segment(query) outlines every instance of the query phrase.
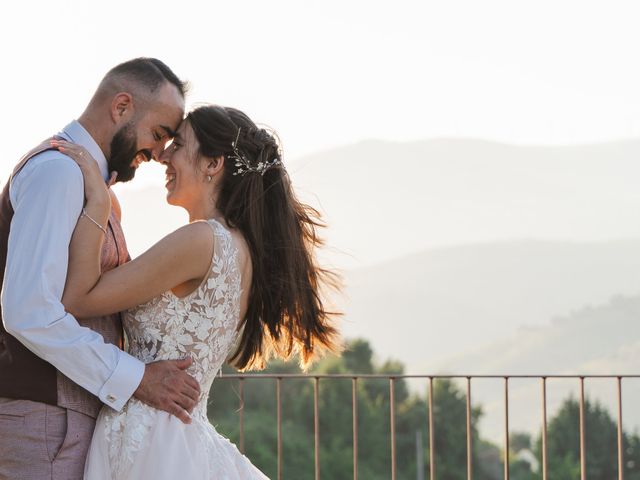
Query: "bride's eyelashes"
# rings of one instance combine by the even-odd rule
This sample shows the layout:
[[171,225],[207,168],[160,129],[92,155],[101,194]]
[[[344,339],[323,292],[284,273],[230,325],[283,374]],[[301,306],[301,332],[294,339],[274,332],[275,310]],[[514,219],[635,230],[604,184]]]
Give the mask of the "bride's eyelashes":
[[179,148],[183,146],[180,142],[175,139],[174,139],[166,146],[165,150],[169,153],[172,153],[178,150]]

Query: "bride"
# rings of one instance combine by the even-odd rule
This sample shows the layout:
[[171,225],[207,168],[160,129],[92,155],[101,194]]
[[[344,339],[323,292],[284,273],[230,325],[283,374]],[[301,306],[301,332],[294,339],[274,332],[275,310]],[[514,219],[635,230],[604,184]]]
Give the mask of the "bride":
[[319,292],[324,285],[335,285],[333,274],[317,266],[313,250],[321,243],[315,232],[320,225],[318,212],[296,201],[276,139],[268,131],[258,128],[242,111],[218,106],[204,106],[192,111],[180,126],[174,139],[158,160],[166,167],[167,202],[187,209],[191,222],[170,234],[139,257],[101,276],[99,258],[112,199],[96,163],[82,147],[62,141],[53,141],[53,145],[75,160],[82,170],[85,181],[86,205],[71,240],[69,270],[63,297],[65,308],[76,317],[88,317],[123,311],[130,353],[145,362],[192,357],[193,363],[188,372],[199,382],[202,393],[188,425],[174,416],[187,414],[177,403],[173,416],[132,398],[120,412],[104,406],[97,421],[85,468],[86,479],[262,479],[267,478],[208,422],[207,414],[208,391],[226,358],[240,369],[261,368],[272,354],[285,358],[297,353],[306,366],[322,351],[336,349],[337,333]]

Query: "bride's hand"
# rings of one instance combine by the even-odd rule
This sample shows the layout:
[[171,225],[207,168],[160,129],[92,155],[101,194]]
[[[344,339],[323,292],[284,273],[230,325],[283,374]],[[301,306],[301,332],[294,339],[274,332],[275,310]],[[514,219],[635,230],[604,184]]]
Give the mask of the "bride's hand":
[[[96,202],[102,205],[110,205],[110,196],[108,191],[108,187],[101,173],[97,162],[83,146],[71,143],[64,140],[51,140],[51,146],[73,159],[79,166],[83,174],[85,195],[88,204]],[[114,182],[113,173],[109,186]]]

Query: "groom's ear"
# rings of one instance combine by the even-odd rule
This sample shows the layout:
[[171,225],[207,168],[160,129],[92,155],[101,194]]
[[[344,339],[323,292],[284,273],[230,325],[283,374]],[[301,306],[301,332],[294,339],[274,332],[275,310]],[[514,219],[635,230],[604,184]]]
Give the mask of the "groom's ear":
[[133,99],[131,94],[124,92],[118,92],[113,98],[111,104],[111,117],[114,123],[120,123],[129,119],[133,114]]

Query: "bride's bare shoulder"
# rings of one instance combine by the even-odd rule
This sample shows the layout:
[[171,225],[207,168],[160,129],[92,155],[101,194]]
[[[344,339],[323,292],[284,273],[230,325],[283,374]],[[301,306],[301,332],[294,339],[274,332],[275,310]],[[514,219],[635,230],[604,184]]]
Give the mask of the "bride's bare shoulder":
[[181,240],[192,241],[199,241],[208,239],[213,242],[213,238],[211,226],[204,220],[199,220],[187,224],[174,231],[171,235],[175,236]]
[[205,221],[197,221],[184,225],[163,238],[156,246],[163,252],[167,254],[178,254],[195,257],[212,252],[214,245],[214,236],[212,235],[211,228]]

